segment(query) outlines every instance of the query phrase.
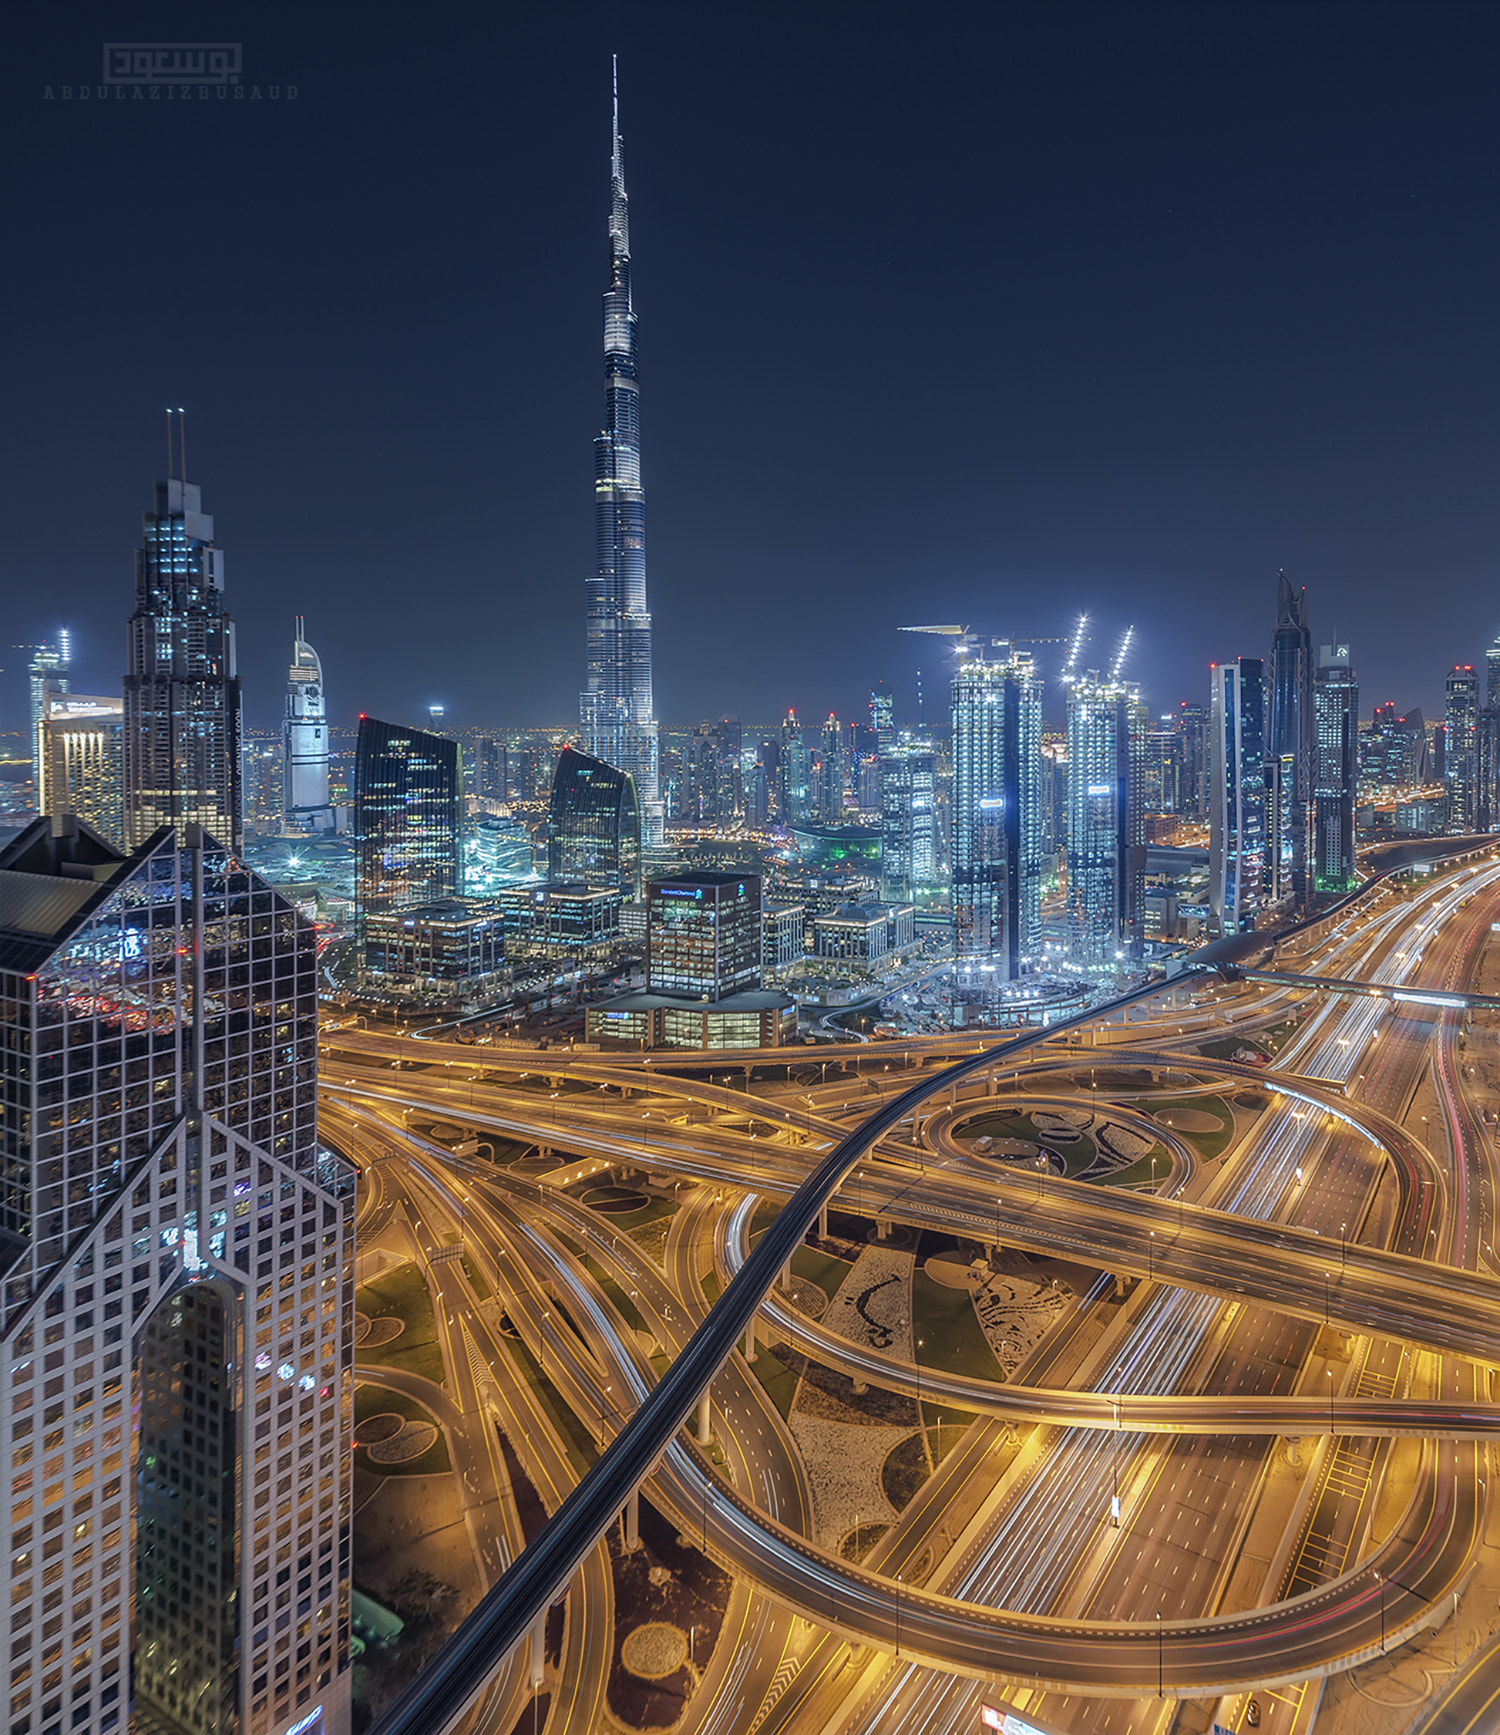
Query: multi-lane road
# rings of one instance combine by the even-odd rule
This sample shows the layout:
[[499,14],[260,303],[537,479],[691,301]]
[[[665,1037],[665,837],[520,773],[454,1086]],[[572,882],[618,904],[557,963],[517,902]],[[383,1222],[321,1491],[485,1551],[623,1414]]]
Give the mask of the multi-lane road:
[[[1489,1275],[1493,1145],[1454,1058],[1455,1021],[1378,1003],[1237,987],[1206,1015],[1247,1031],[1299,1011],[1303,1020],[1271,1072],[1197,1056],[1205,1031],[1179,985],[1159,1012],[1086,1033],[1102,1065],[1255,1086],[1264,1111],[1243,1114],[1231,1150],[1210,1163],[1176,1140],[1167,1195],[1119,1192],[979,1162],[962,1136],[965,1117],[992,1097],[1088,1101],[1089,1050],[1053,1043],[1024,1057],[963,1038],[818,1052],[810,1068],[774,1054],[751,1057],[741,1087],[635,1058],[519,1055],[330,1032],[325,1075],[328,1134],[378,1165],[365,1202],[367,1228],[386,1233],[397,1193],[403,1221],[455,1227],[570,1406],[626,1437],[662,1384],[675,1413],[639,1468],[651,1499],[738,1575],[731,1622],[754,1646],[717,1655],[696,1685],[693,1726],[728,1732],[766,1715],[843,1718],[843,1728],[972,1727],[975,1677],[1018,1690],[1041,1728],[1165,1726],[1165,1693],[1222,1693],[1231,1718],[1249,1687],[1287,1686],[1264,1705],[1274,1727],[1306,1727],[1317,1697],[1299,1685],[1370,1657],[1436,1617],[1474,1572],[1484,1506],[1490,1356],[1500,1330],[1500,1282]],[[977,1419],[875,1552],[857,1568],[817,1538],[809,1465],[763,1384],[739,1354],[712,1353],[704,1270],[745,1271],[750,1200],[793,1197],[821,1172],[842,1209],[872,1221],[1055,1254],[1135,1282],[1123,1307],[1097,1284],[1062,1335],[1087,1345],[1053,1384],[1054,1343],[1003,1386],[948,1374],[844,1339],[774,1294],[779,1251],[742,1312],[809,1355],[863,1383],[959,1406]],[[1380,893],[1302,946],[1300,971],[1452,988],[1470,979],[1500,870],[1481,862],[1400,898]],[[572,1475],[550,1419],[483,1371],[507,1362],[461,1273],[414,1229],[462,1407],[493,1414],[541,1460],[549,1510],[564,1504]],[[549,1728],[588,1729],[609,1671],[614,1621],[601,1551],[579,1532],[570,1578],[567,1678],[593,1684],[549,1704]],[[574,1196],[578,1181],[623,1169],[695,1182],[657,1263]],[[455,1453],[488,1583],[518,1544],[490,1437]],[[433,1122],[551,1152],[550,1169],[524,1177],[424,1137]],[[711,1423],[727,1464],[719,1473],[674,1427],[697,1411],[688,1369],[713,1379]],[[486,1666],[511,1658],[488,1700],[512,1710],[530,1687],[526,1655],[507,1644]],[[1275,1473],[1278,1437],[1304,1441],[1301,1486]],[[1103,1720],[1079,1720],[1076,1695],[1113,1702]],[[797,1649],[792,1610],[827,1632]],[[1269,1557],[1256,1583],[1235,1565],[1257,1546]],[[1110,1480],[1133,1491],[1119,1525],[1111,1519]],[[488,1604],[513,1598],[527,1556]],[[1416,1436],[1399,1464],[1379,1441]],[[635,1471],[600,1496],[623,1504]],[[1348,1442],[1361,1457],[1346,1498]],[[1150,1113],[1140,1092],[1115,1112]],[[1315,1543],[1327,1570],[1308,1585]]]

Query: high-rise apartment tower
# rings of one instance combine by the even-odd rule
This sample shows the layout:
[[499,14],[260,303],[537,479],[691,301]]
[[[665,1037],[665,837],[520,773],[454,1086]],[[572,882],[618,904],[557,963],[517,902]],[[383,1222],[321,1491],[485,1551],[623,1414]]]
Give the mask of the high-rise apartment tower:
[[952,757],[952,879],[955,952],[960,986],[987,974],[998,987],[1040,963],[1042,822],[1040,792],[1041,682],[1030,654],[1003,643],[1004,660],[986,661],[982,642],[965,635],[951,689]]
[[1210,715],[1210,916],[1214,933],[1224,935],[1251,930],[1264,900],[1267,844],[1265,768],[1265,674],[1261,658],[1242,658],[1237,661],[1213,666]]
[[1314,890],[1321,894],[1342,894],[1355,888],[1356,850],[1354,807],[1358,774],[1358,687],[1347,644],[1320,647],[1313,698],[1316,751],[1314,775]]

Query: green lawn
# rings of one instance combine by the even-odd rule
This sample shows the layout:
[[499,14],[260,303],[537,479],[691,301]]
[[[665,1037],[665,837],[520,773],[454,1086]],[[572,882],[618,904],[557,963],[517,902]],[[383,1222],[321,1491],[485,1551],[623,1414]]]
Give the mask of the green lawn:
[[1172,1129],[1194,1146],[1205,1160],[1211,1160],[1222,1154],[1232,1141],[1234,1134],[1233,1112],[1223,1098],[1218,1096],[1195,1096],[1165,1099],[1153,1106],[1153,1114],[1169,1113],[1175,1110],[1199,1112],[1216,1117],[1221,1123],[1218,1132],[1194,1132],[1183,1129]]
[[489,1284],[466,1252],[460,1259],[460,1264],[469,1283],[477,1298],[481,1301],[489,1299],[493,1292]]
[[912,1296],[915,1336],[924,1340],[919,1355],[920,1363],[940,1370],[1002,1383],[1005,1376],[984,1335],[967,1289],[952,1289],[934,1282],[919,1266],[912,1274]]
[[651,1197],[643,1207],[633,1211],[622,1213],[603,1213],[610,1227],[632,1231],[650,1224],[670,1219],[679,1209],[678,1203],[674,1200]]
[[779,1214],[782,1208],[782,1201],[763,1196],[759,1201],[751,1219],[749,1231],[749,1242],[752,1249],[759,1238]]
[[788,1418],[796,1395],[800,1376],[766,1347],[762,1345],[757,1347],[756,1357],[750,1368],[783,1418]]
[[[368,1382],[356,1384],[354,1407],[354,1426],[374,1415],[396,1413],[411,1421],[422,1421],[437,1424],[437,1418],[419,1402],[405,1395]],[[420,1457],[403,1464],[389,1465],[371,1463],[363,1448],[357,1448],[357,1461],[365,1468],[382,1475],[401,1475],[428,1474],[450,1471],[452,1466],[445,1437],[439,1426],[439,1433],[432,1447]]]
[[703,1275],[701,1282],[704,1293],[711,1305],[719,1299],[723,1291],[723,1287],[715,1269],[710,1269]]
[[356,1360],[423,1375],[440,1385],[445,1384],[445,1374],[428,1285],[414,1262],[409,1261],[386,1272],[355,1291],[355,1308],[373,1318],[396,1316],[404,1321],[405,1330],[390,1343],[370,1349],[356,1346]]
[[506,1335],[503,1340],[525,1383],[532,1388],[549,1417],[576,1474],[581,1478],[597,1460],[598,1449],[588,1428],[565,1401],[551,1379],[543,1374],[538,1363],[520,1339]]
[[585,1268],[608,1297],[616,1309],[631,1328],[654,1336],[638,1306],[616,1280],[591,1256],[585,1256],[583,1263]]
[[791,1264],[794,1275],[816,1283],[831,1300],[853,1268],[850,1263],[803,1244],[793,1253]]

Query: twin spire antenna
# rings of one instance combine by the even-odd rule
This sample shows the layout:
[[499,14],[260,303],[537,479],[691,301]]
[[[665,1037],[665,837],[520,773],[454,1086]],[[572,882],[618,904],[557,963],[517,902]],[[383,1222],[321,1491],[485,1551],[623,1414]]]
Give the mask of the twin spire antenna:
[[180,466],[176,479],[186,483],[185,440],[185,409],[168,407],[166,411],[167,423],[167,480],[174,479],[174,431],[173,416],[177,418],[176,429],[175,460]]

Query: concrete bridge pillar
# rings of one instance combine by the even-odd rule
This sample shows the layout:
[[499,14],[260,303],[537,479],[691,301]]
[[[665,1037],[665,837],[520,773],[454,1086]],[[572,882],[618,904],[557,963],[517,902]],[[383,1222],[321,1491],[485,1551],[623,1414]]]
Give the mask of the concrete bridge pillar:
[[790,1291],[792,1284],[792,1266],[789,1259],[784,1265],[781,1272],[781,1284],[783,1289]]
[[829,1208],[826,1202],[820,1209],[818,1221],[818,1235],[823,1238],[828,1237]]
[[882,1217],[876,1217],[876,1231],[877,1241],[883,1241],[887,1239],[889,1230],[889,1223]]
[[544,1607],[532,1625],[530,1637],[531,1682],[532,1688],[538,1688],[543,1684],[545,1673],[545,1639],[546,1621],[548,1610]]
[[700,1445],[708,1445],[712,1439],[711,1418],[711,1395],[706,1390],[699,1399],[697,1419],[697,1440]]
[[756,1328],[753,1318],[746,1328],[743,1351],[744,1359],[748,1362],[754,1362],[757,1354],[756,1345]]
[[624,1509],[624,1539],[626,1551],[633,1552],[640,1547],[639,1522],[640,1493],[638,1486],[631,1493]]

